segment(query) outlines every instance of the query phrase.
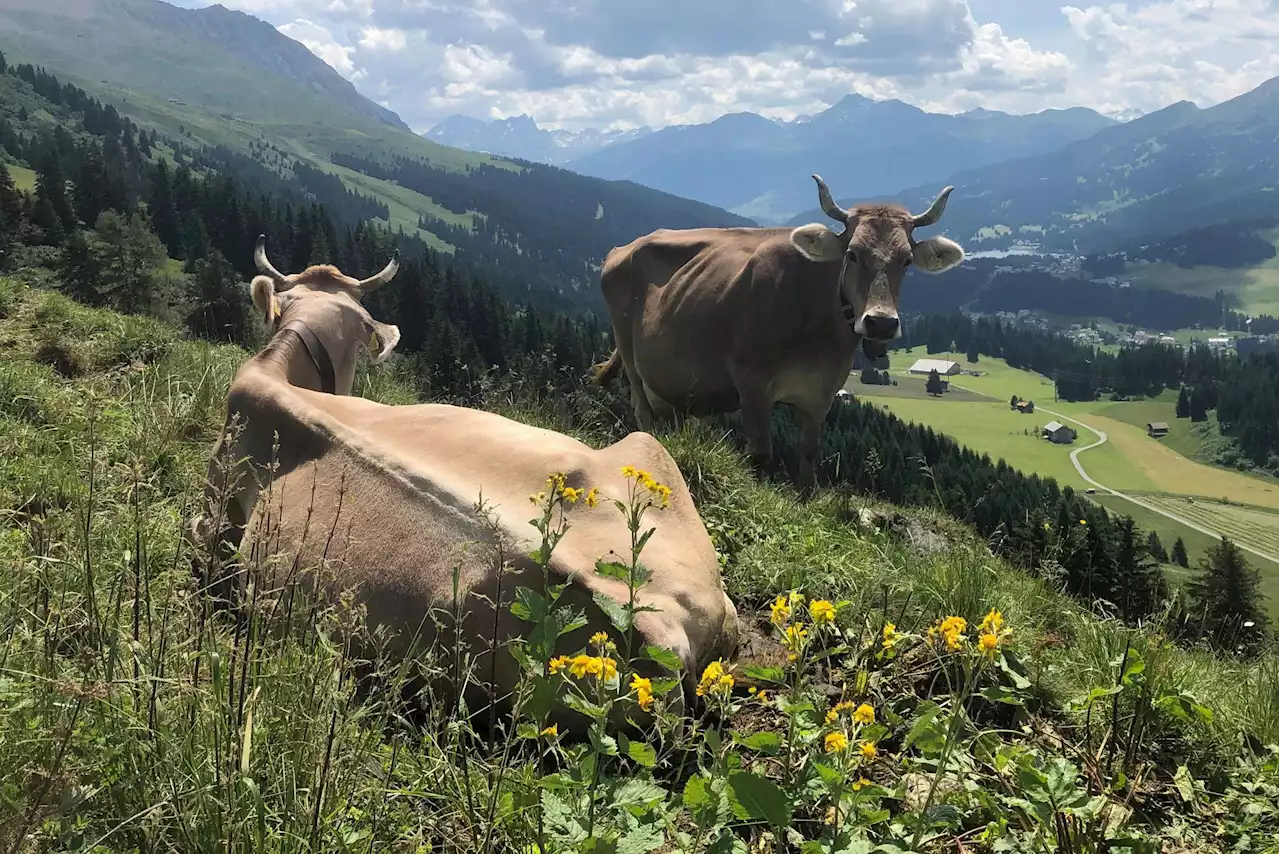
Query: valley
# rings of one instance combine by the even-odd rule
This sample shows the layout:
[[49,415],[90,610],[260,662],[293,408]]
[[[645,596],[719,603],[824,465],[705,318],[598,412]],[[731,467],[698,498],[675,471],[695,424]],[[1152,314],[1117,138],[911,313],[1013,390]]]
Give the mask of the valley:
[[[1247,559],[1266,579],[1270,615],[1275,619],[1280,605],[1280,559],[1280,490],[1274,477],[1227,470],[1194,460],[1196,445],[1186,419],[1175,418],[1175,392],[1146,401],[1117,403],[1105,400],[1086,403],[1055,401],[1053,381],[1030,371],[1011,368],[1003,360],[984,357],[976,364],[967,364],[963,353],[924,354],[922,348],[892,354],[890,374],[899,385],[887,387],[862,383],[854,374],[845,387],[857,398],[952,437],[965,446],[1027,473],[1051,478],[1082,493],[1094,488],[1077,471],[1070,454],[1097,441],[1097,431],[1106,432],[1107,442],[1082,452],[1078,459],[1092,477],[1107,486],[1242,543],[1262,554],[1247,554]],[[1179,537],[1186,542],[1193,567],[1215,540],[1202,532],[1096,490],[1087,497],[1117,513],[1134,517],[1145,530],[1155,530],[1167,548]],[[906,371],[919,358],[953,361],[984,375],[950,377],[950,389],[939,398],[925,392],[925,378]],[[1060,414],[1084,424],[1074,443],[1059,446],[1040,437],[1041,427]],[[1144,426],[1151,420],[1168,423],[1170,433],[1159,441],[1149,437]],[[1014,396],[1032,401],[1037,409],[1028,415],[1009,408],[1009,399]],[[1165,565],[1172,577],[1186,576],[1185,568]]]

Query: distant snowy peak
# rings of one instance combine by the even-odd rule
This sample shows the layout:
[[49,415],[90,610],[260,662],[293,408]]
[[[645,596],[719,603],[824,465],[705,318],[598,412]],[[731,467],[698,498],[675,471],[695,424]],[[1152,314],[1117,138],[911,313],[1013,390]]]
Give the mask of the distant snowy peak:
[[540,128],[530,115],[521,115],[488,121],[457,115],[445,119],[423,134],[426,138],[445,145],[498,155],[557,165],[616,144],[637,139],[653,131],[648,127],[626,130],[607,131],[591,128],[582,131],[548,130]]
[[1119,122],[1128,122],[1143,117],[1145,112],[1137,108],[1127,108],[1119,110],[1102,113],[1107,117]]

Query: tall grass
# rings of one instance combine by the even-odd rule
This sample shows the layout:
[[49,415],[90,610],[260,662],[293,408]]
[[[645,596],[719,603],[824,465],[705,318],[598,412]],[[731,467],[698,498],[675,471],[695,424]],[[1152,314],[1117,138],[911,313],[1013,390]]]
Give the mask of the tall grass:
[[[1140,632],[1089,615],[1050,585],[999,562],[971,533],[945,518],[831,493],[803,503],[787,486],[757,482],[731,444],[708,426],[690,425],[663,439],[683,471],[722,559],[727,587],[744,617],[756,666],[700,718],[673,712],[646,736],[658,750],[555,741],[495,719],[477,731],[471,709],[409,702],[405,687],[452,667],[448,646],[409,665],[379,655],[353,600],[282,582],[290,573],[261,556],[238,611],[216,609],[192,572],[192,553],[181,534],[198,498],[230,378],[246,353],[186,340],[159,324],[93,310],[0,281],[0,851],[468,851],[723,850],[886,851],[1103,851],[1106,834],[1153,846],[1175,839],[1189,851],[1275,851],[1277,681],[1275,658],[1245,664],[1167,645],[1156,626]],[[610,406],[586,389],[551,406],[515,381],[489,390],[487,406],[601,444],[619,434]],[[824,641],[788,664],[784,626],[768,620],[779,595],[793,590],[840,606],[832,629],[804,623]],[[875,708],[877,731],[836,719],[852,741],[879,740],[880,756],[861,764],[829,750],[828,707],[854,695]],[[861,511],[900,513],[942,544],[930,551],[860,523]],[[394,370],[362,370],[357,391],[394,404],[414,399]],[[976,652],[977,627],[994,608],[1013,632],[997,664]],[[969,647],[954,656],[938,643],[937,620],[946,614],[965,618]],[[766,804],[745,804],[751,791],[781,793],[791,828]],[[785,699],[758,702],[756,689],[778,681]],[[902,639],[891,655],[883,644],[887,623]]]

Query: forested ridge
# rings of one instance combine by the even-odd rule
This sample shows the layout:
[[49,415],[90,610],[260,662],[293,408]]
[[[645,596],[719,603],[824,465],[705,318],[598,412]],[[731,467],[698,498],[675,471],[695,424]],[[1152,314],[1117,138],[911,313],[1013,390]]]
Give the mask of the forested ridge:
[[[536,388],[593,400],[588,409],[630,416],[624,397],[582,388],[586,368],[607,350],[607,339],[596,318],[549,313],[534,306],[513,307],[483,278],[450,264],[419,241],[368,223],[337,219],[318,195],[349,211],[369,202],[349,199],[342,186],[303,171],[311,189],[295,187],[243,158],[221,151],[188,152],[175,142],[142,132],[128,120],[35,68],[19,67],[4,74],[58,95],[57,105],[75,115],[46,128],[7,112],[6,155],[30,164],[38,176],[32,193],[17,191],[7,170],[0,169],[0,249],[5,269],[50,268],[49,282],[84,302],[181,321],[196,336],[253,345],[256,334],[244,283],[251,274],[254,238],[265,232],[276,265],[294,272],[310,263],[333,262],[350,275],[367,275],[381,267],[395,245],[407,256],[396,279],[368,301],[375,316],[402,328],[399,364],[423,398],[467,401],[500,376]],[[960,447],[953,440],[863,405],[833,408],[824,432],[823,479],[898,503],[936,507],[976,527],[998,554],[1122,619],[1135,622],[1160,611],[1170,593],[1141,533],[1126,518],[1116,517],[1049,480],[1027,475]],[[1089,354],[1067,341],[1004,327],[992,321],[934,317],[907,323],[908,340],[969,346],[1044,374]],[[1115,358],[1114,376],[1130,382],[1130,361],[1142,382],[1213,381],[1237,422],[1248,401],[1233,390],[1226,362],[1195,360],[1196,374],[1174,365],[1169,354],[1144,350]],[[1247,631],[1231,611],[1194,599],[1179,611],[1178,631],[1186,638],[1254,649],[1267,630],[1259,617]],[[775,419],[775,437],[786,459],[795,447],[792,423],[784,411]],[[46,354],[60,372],[74,374],[78,367],[62,352]],[[1235,598],[1257,600],[1256,588],[1232,591]],[[180,274],[167,265],[167,257],[182,260]],[[1229,622],[1205,623],[1207,613]]]

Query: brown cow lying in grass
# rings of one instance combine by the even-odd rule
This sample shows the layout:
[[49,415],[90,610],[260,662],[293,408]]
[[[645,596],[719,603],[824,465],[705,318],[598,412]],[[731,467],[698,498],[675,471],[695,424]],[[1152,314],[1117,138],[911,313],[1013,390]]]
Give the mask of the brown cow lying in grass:
[[[227,422],[210,465],[205,512],[191,527],[208,556],[239,548],[244,561],[208,560],[209,582],[224,592],[242,590],[267,555],[286,555],[286,571],[328,563],[326,590],[346,589],[366,611],[368,628],[390,637],[383,651],[400,660],[429,646],[471,661],[479,681],[492,682],[501,698],[521,681],[517,659],[504,650],[492,657],[493,647],[537,632],[509,610],[522,588],[544,592],[543,569],[527,556],[538,546],[538,533],[530,524],[530,495],[548,491],[548,473],[563,473],[552,496],[569,527],[547,567],[550,584],[569,582],[561,600],[583,610],[583,624],[559,637],[555,653],[580,651],[596,631],[608,630],[620,646],[624,640],[604,612],[629,604],[628,580],[597,571],[597,562],[612,552],[625,565],[632,551],[632,530],[609,500],[596,505],[595,496],[623,499],[643,481],[658,504],[642,521],[656,530],[644,549],[643,562],[653,575],[636,594],[635,648],[652,643],[678,655],[688,687],[708,662],[732,654],[737,638],[737,615],[722,586],[714,548],[674,460],[652,436],[637,432],[600,451],[560,434],[481,411],[449,405],[388,406],[350,395],[359,348],[368,346],[382,361],[399,341],[399,329],[375,321],[360,303],[361,296],[393,277],[398,262],[360,282],[329,266],[313,266],[295,275],[283,276],[267,261],[261,237],[254,257],[262,273],[251,282],[253,302],[273,337],[237,373],[229,390]],[[460,599],[467,611],[459,623],[448,618]],[[260,573],[254,583],[262,591],[275,582]],[[487,698],[489,690],[475,685],[465,693]],[[480,495],[489,511],[476,512]]]

